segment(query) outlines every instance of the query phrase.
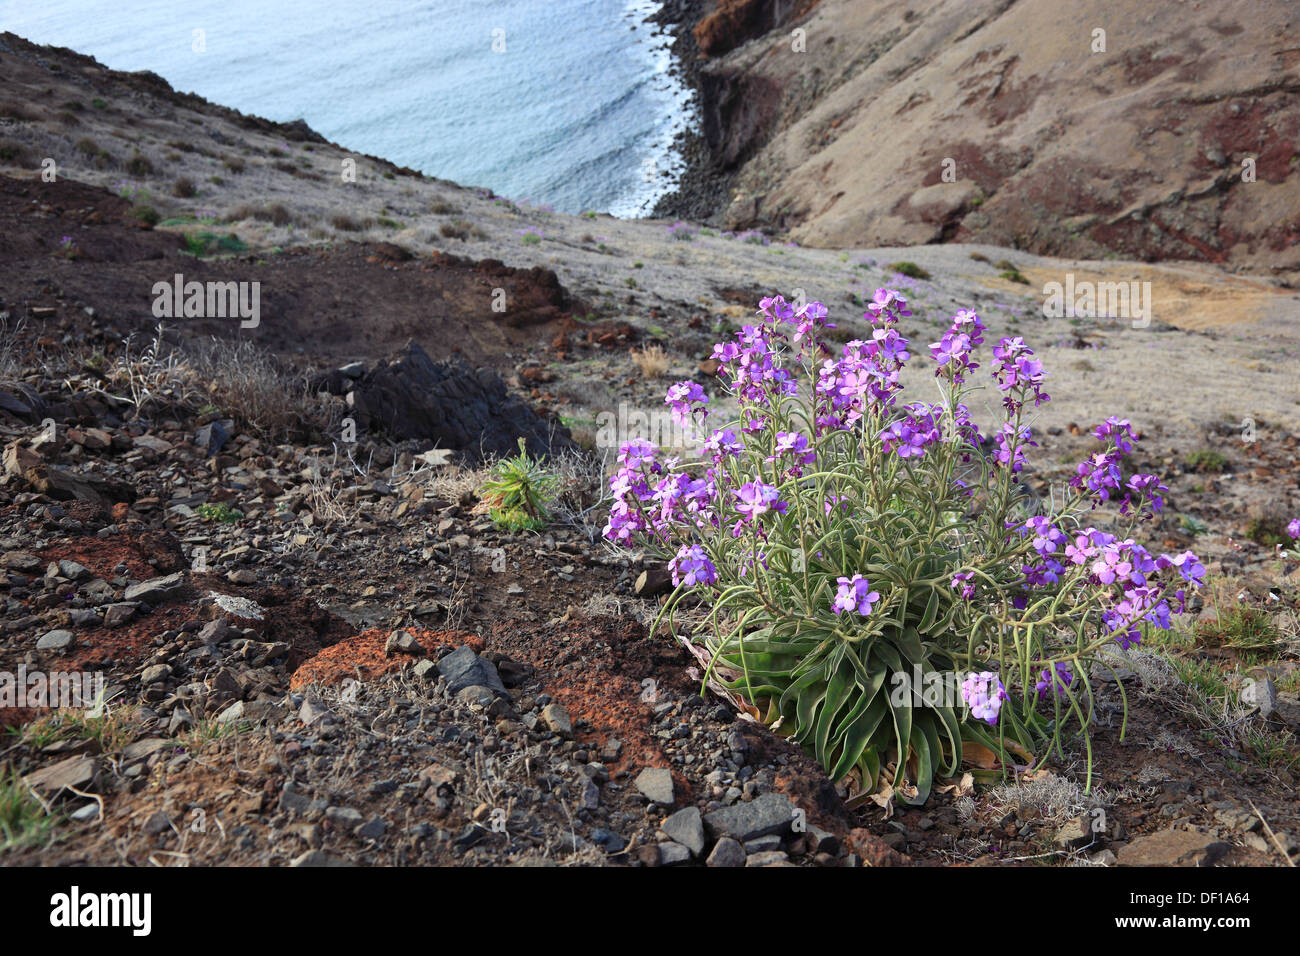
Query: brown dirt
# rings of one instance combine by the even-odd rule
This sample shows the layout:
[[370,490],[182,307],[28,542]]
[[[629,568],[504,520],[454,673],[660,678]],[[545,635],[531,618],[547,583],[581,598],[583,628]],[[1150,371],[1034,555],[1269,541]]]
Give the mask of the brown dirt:
[[686,656],[676,645],[661,639],[650,640],[646,629],[634,621],[574,615],[558,628],[504,623],[495,626],[487,644],[491,650],[531,664],[542,672],[546,690],[568,710],[574,721],[585,720],[591,724],[594,738],[602,745],[611,737],[623,742],[622,755],[610,770],[647,766],[668,767],[668,762],[649,732],[651,705],[642,700],[644,679],[652,679],[679,694],[699,691],[685,675]]
[[[706,61],[699,70],[704,133],[713,166],[726,171],[743,162],[731,190],[717,191],[713,206],[725,228],[788,230],[800,244],[836,248],[960,241],[987,242],[1055,256],[1103,258],[1107,252],[1148,261],[1195,260],[1292,275],[1300,268],[1296,224],[1300,200],[1296,69],[1287,47],[1292,6],[1282,0],[1154,7],[1131,0],[1108,5],[1107,50],[1092,52],[1089,24],[1061,15],[1050,3],[978,3],[962,11],[941,0],[901,5],[882,0],[821,0],[817,5],[727,0],[697,24],[694,45]],[[885,186],[860,174],[863,167],[899,171]],[[808,52],[793,49],[791,30],[806,29]],[[1143,18],[1142,39],[1113,26]],[[1242,181],[1242,160],[1255,160],[1256,181]],[[955,181],[938,178],[948,160],[955,162]],[[1240,28],[1225,36],[1220,17]]]
[[68,656],[59,660],[60,668],[75,670],[96,670],[111,664],[128,670],[142,663],[153,647],[154,640],[165,630],[176,628],[193,617],[190,598],[179,596],[157,606],[149,615],[136,617],[119,627],[83,626],[76,629],[77,644]]
[[[158,321],[152,314],[154,284],[181,273],[187,281],[259,281],[262,322],[257,328],[241,330],[236,319],[181,319],[192,334],[227,337],[241,335],[278,352],[295,353],[304,341],[312,342],[314,357],[321,360],[378,359],[415,338],[436,361],[458,353],[473,362],[513,372],[512,351],[545,344],[574,327],[562,321],[588,308],[562,288],[553,271],[540,267],[515,269],[491,258],[477,261],[440,252],[398,261],[374,244],[348,243],[330,250],[294,248],[264,260],[252,258],[199,259],[182,253],[179,233],[144,229],[127,217],[130,203],[101,189],[70,180],[49,183],[0,176],[0,287],[31,300],[31,306],[55,305],[55,298],[93,302],[102,319],[124,330],[152,330]],[[63,235],[75,235],[79,256],[71,261],[56,254]],[[505,290],[506,312],[492,311],[496,289]],[[592,341],[613,329],[601,326]]]

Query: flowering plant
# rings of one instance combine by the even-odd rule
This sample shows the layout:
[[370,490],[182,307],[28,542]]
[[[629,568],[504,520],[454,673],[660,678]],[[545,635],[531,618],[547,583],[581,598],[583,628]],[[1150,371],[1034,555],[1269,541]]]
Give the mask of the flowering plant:
[[[923,802],[936,774],[952,775],[967,761],[1004,769],[1045,740],[1060,746],[1071,721],[1087,736],[1093,718],[1092,669],[1108,646],[1137,644],[1147,628],[1168,628],[1206,572],[1193,553],[1154,556],[1131,536],[1138,524],[1160,508],[1165,487],[1152,475],[1123,475],[1123,460],[1136,438],[1128,422],[1112,417],[1094,432],[1106,449],[1081,463],[1068,487],[1044,501],[1025,493],[1018,479],[1034,441],[1027,413],[1048,400],[1042,364],[1021,338],[1003,338],[991,347],[990,375],[1002,404],[1001,423],[989,439],[980,434],[966,403],[986,327],[976,313],[961,309],[931,353],[939,400],[902,404],[900,374],[915,348],[895,327],[910,311],[899,292],[880,288],[866,310],[870,333],[833,353],[825,340],[827,309],[815,301],[798,309],[778,296],[761,300],[757,321],[714,349],[721,387],[739,407],[735,419],[715,428],[704,427],[712,401],[697,382],[674,384],[665,401],[680,420],[700,425],[701,461],[683,462],[638,439],[621,446],[605,537],[621,545],[639,545],[668,560],[675,588],[656,623],[674,623],[674,612],[688,593],[702,597],[708,610],[708,673],[817,758],[836,780],[853,775],[868,793],[887,778],[906,800]],[[1088,514],[1102,503],[1117,507],[1120,526],[1111,533],[1090,525]],[[949,692],[918,697],[916,683],[946,687]]]
[[1294,518],[1288,524],[1286,530],[1287,535],[1291,538],[1294,544],[1289,554],[1285,551],[1281,552],[1296,560],[1300,560],[1300,518]]

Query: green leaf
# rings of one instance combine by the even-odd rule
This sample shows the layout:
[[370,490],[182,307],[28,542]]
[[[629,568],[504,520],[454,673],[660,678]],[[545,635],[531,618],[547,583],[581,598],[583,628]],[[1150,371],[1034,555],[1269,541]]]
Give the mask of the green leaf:
[[835,718],[849,696],[850,691],[856,686],[852,665],[842,661],[834,670],[829,681],[825,702],[818,719],[815,740],[815,756],[824,768],[829,765],[830,761],[827,748]]
[[[866,756],[866,748],[876,730],[880,727],[885,718],[888,705],[882,695],[877,695],[870,702],[866,709],[854,719],[852,723],[845,731],[844,740],[840,754],[830,775],[833,781],[839,781],[857,764]],[[878,759],[875,766],[878,774]],[[873,781],[871,788],[875,786]]]

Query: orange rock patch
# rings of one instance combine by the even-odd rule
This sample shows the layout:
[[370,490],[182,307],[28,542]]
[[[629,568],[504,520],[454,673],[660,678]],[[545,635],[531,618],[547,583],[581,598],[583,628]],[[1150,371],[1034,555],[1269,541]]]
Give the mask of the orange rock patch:
[[[332,685],[349,677],[365,681],[415,665],[422,658],[400,653],[386,658],[384,650],[391,629],[374,628],[345,639],[323,650],[297,668],[291,677],[290,688],[295,690],[311,684]],[[470,646],[477,654],[486,646],[484,640],[473,633],[461,631],[436,631],[406,628],[420,643],[431,657],[439,647]]]

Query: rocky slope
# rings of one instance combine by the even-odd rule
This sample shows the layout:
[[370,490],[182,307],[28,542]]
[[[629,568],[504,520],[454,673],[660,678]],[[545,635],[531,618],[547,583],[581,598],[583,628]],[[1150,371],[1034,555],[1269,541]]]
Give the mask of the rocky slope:
[[[1295,9],[1286,0],[1146,3],[1135,0],[1093,0],[1064,8],[1049,0],[928,0],[907,4],[878,0],[723,0],[694,28],[704,135],[711,150],[706,165],[734,186],[718,211],[727,228],[787,231],[802,244],[831,247],[966,241],[988,242],[1051,255],[1215,262],[1296,279],[1300,264],[1300,140],[1300,55],[1295,48]],[[687,195],[678,203],[699,213],[699,196]]]
[[[274,125],[174,93],[163,84],[4,35],[0,49],[0,447],[0,674],[70,672],[101,676],[109,706],[96,718],[35,705],[0,708],[0,787],[34,815],[0,849],[5,864],[556,864],[854,866],[916,863],[1281,864],[1300,850],[1295,802],[1300,568],[1278,557],[1267,534],[1282,514],[1300,514],[1293,295],[1273,283],[1213,268],[1054,259],[982,244],[828,251],[597,216],[563,217],[351,154],[296,125]],[[641,556],[601,546],[603,457],[622,436],[601,435],[599,417],[660,409],[666,384],[687,377],[711,388],[706,355],[772,291],[826,300],[847,335],[860,328],[861,301],[879,284],[906,290],[914,342],[932,341],[955,307],[976,305],[994,334],[1026,335],[1053,377],[1028,488],[1039,494],[1092,448],[1086,427],[1110,414],[1128,415],[1145,434],[1138,466],[1168,476],[1168,513],[1149,530],[1165,549],[1195,546],[1220,585],[1175,658],[1135,655],[1103,686],[1093,793],[1083,793],[1078,745],[1001,789],[953,779],[922,808],[856,800],[801,753],[700,688],[697,662],[666,634],[649,635],[663,581]],[[523,432],[562,479],[554,520],[541,533],[503,530],[484,513],[478,452],[503,452]],[[1031,286],[1004,277],[1019,270],[1036,285],[1064,275],[1151,280],[1157,308],[1152,324],[1043,317]],[[158,331],[151,289],[179,272],[198,281],[261,283],[261,322],[178,317]],[[1268,642],[1241,647],[1218,625],[1220,609],[1270,623]],[[1278,693],[1268,713],[1236,706],[1245,679],[1270,680]],[[1114,728],[1121,688],[1133,706],[1124,743]],[[1191,684],[1186,668],[1210,668],[1219,684]],[[929,272],[928,280],[898,273],[901,259]],[[45,157],[57,159],[57,182],[40,180]],[[660,346],[661,364],[631,351]]]

